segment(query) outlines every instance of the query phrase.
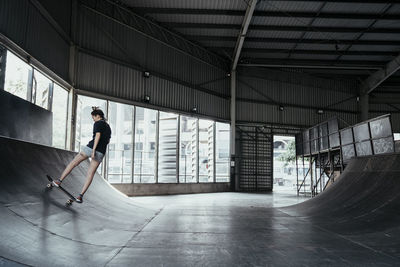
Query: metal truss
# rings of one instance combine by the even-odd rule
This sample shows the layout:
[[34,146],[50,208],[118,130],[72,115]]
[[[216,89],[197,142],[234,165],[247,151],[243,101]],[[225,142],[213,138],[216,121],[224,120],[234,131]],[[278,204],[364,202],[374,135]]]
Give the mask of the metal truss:
[[176,33],[169,30],[154,22],[135,13],[128,7],[123,5],[119,2],[111,0],[80,0],[80,5],[112,20],[140,33],[147,37],[162,43],[167,46],[179,51],[202,62],[225,71],[229,69],[229,62],[227,62],[222,58],[216,54]]

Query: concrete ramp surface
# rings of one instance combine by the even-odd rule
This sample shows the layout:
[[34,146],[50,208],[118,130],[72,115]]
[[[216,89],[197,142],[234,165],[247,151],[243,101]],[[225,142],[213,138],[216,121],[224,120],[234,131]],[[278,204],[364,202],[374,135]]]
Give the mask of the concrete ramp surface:
[[400,153],[389,154],[361,157],[352,159],[338,181],[321,194],[314,198],[299,204],[280,209],[289,215],[302,218],[323,229],[346,238],[370,249],[394,258],[397,266],[400,265]]
[[[46,190],[47,181],[45,174],[49,174],[53,177],[58,177],[70,160],[74,157],[75,153],[6,138],[0,138],[0,170],[1,174],[0,185],[0,254],[4,262],[12,263],[12,261],[35,266],[102,266],[112,259],[128,243],[130,239],[148,223],[157,211],[136,205],[133,201],[113,189],[97,173],[85,197],[83,204],[74,203],[70,208],[63,205],[68,198],[60,189]],[[79,193],[85,180],[86,171],[88,167],[88,160],[76,168],[62,185],[70,192]]]
[[[75,203],[70,207],[63,206],[68,197],[58,189],[46,190],[46,173],[56,178],[76,153],[6,138],[0,138],[0,266],[181,266],[400,266],[400,154],[394,154],[353,159],[339,181],[315,198],[293,206],[279,207],[274,203],[296,203],[297,197],[289,196],[284,199],[278,194],[258,194],[230,193],[136,198],[130,199],[116,191],[97,174],[82,204]],[[88,164],[88,160],[76,168],[63,184],[71,192],[78,193],[83,185]]]

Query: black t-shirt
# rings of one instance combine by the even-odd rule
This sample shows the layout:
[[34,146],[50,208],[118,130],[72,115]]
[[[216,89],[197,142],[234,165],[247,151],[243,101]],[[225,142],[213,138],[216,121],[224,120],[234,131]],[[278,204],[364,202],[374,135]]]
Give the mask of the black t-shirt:
[[99,132],[100,134],[100,139],[98,144],[95,150],[103,154],[107,153],[106,152],[106,148],[108,144],[111,137],[111,129],[109,125],[103,120],[98,120],[100,121],[95,122],[93,128],[93,137],[91,141],[89,142],[87,146],[93,149],[94,141],[96,133]]

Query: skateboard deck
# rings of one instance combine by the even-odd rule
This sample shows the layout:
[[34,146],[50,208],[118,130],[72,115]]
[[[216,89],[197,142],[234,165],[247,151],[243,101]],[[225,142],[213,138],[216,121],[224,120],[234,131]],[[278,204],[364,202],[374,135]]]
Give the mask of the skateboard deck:
[[[69,197],[69,198],[66,203],[66,206],[68,206],[72,205],[73,202],[76,202],[76,198],[70,193],[60,185],[58,188],[59,189]],[[53,183],[54,179],[51,176],[47,175],[46,176],[50,183],[48,185],[47,183],[47,188],[51,189],[56,186],[53,185]],[[78,201],[77,203],[79,203]]]

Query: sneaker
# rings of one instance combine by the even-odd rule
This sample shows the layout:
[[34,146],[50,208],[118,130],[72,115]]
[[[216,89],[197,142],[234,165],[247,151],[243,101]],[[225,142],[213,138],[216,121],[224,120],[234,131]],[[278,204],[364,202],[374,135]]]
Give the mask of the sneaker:
[[83,195],[81,194],[80,193],[78,197],[76,197],[76,202],[78,203],[82,203],[83,201],[82,197],[83,199]]
[[59,187],[61,185],[62,181],[58,179],[57,180],[53,180],[52,184],[57,187]]

